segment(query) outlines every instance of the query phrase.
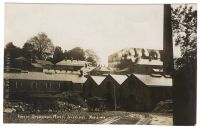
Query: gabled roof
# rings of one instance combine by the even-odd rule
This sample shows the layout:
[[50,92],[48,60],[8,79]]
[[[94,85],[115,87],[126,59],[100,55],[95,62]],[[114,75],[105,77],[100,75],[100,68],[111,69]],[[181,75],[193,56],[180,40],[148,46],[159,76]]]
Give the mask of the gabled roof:
[[36,60],[35,59],[36,63],[43,65],[53,65],[53,63],[49,61],[43,60]]
[[153,86],[162,87],[167,86],[171,87],[173,85],[172,82],[172,78],[167,78],[163,76],[159,77],[155,77],[150,75],[136,74],[131,74],[134,76],[144,83],[145,85],[149,86]]
[[89,76],[97,83],[95,84],[100,85],[102,82],[106,77],[107,76]]
[[110,74],[111,77],[121,85],[124,81],[128,78],[127,75],[118,75]]
[[56,64],[56,65],[60,65],[73,66],[85,66],[85,64],[90,63],[86,61],[74,60],[65,60],[65,59],[57,63]]
[[48,74],[40,72],[29,72],[27,73],[4,73],[4,79],[14,79],[18,80],[16,79],[23,80],[41,80],[58,81],[70,81],[76,83],[84,83],[86,80],[87,79],[83,76],[80,77],[80,74],[67,73],[63,74]]

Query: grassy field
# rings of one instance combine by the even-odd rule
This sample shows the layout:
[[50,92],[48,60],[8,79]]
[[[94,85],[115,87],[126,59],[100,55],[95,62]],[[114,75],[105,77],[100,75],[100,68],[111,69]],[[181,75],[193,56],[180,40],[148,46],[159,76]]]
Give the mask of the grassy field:
[[[132,112],[116,111],[95,112],[82,111],[74,111],[70,112],[59,112],[55,113],[35,114],[15,113],[4,113],[4,119],[3,117],[4,123],[46,123],[65,124],[94,124],[96,123],[103,124],[110,121],[111,124],[136,124],[144,115],[144,118],[150,117],[149,113],[136,113]],[[171,123],[171,117],[172,117],[169,113],[169,115],[158,114],[157,116],[164,118],[163,116],[169,118],[167,125]],[[131,115],[133,116],[134,114],[134,117],[130,117]],[[160,123],[158,122],[157,122],[158,124]]]

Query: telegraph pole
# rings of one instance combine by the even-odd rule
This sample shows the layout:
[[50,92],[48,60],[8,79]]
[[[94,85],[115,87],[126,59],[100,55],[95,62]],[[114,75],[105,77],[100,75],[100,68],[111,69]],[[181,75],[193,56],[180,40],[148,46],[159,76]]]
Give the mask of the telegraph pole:
[[116,92],[115,86],[114,84],[114,108],[116,112],[116,93],[115,90]]

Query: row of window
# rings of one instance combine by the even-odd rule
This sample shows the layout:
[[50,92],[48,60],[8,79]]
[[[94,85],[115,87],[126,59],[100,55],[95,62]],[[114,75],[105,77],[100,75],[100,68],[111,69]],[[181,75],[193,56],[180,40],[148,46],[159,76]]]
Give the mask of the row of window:
[[[22,82],[15,82],[15,88],[24,88],[24,86]],[[37,83],[39,82],[32,82],[30,86],[30,88],[34,89],[32,88],[38,88],[39,85],[42,85]],[[52,83],[51,82],[47,82],[45,83],[41,83],[44,84],[45,84],[45,88],[53,88]],[[59,82],[58,81],[57,86],[56,88],[61,89],[63,87],[61,83]],[[27,87],[26,85],[25,87]]]

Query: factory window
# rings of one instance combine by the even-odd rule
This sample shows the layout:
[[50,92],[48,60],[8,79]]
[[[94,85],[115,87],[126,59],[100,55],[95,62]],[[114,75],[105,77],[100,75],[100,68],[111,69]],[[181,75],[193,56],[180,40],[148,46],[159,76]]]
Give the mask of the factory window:
[[15,85],[16,90],[18,87],[18,82],[16,80]]
[[46,82],[46,88],[51,88],[51,83],[50,82]]
[[24,88],[22,86],[22,82],[16,81],[15,84],[15,88]]
[[61,84],[62,83],[58,82],[58,88],[61,89]]
[[37,88],[37,82],[32,82],[31,87],[32,88]]
[[37,83],[37,87],[42,88],[42,86],[43,82],[41,81],[40,81]]
[[19,85],[20,85],[20,88],[23,88],[23,85],[21,81]]

